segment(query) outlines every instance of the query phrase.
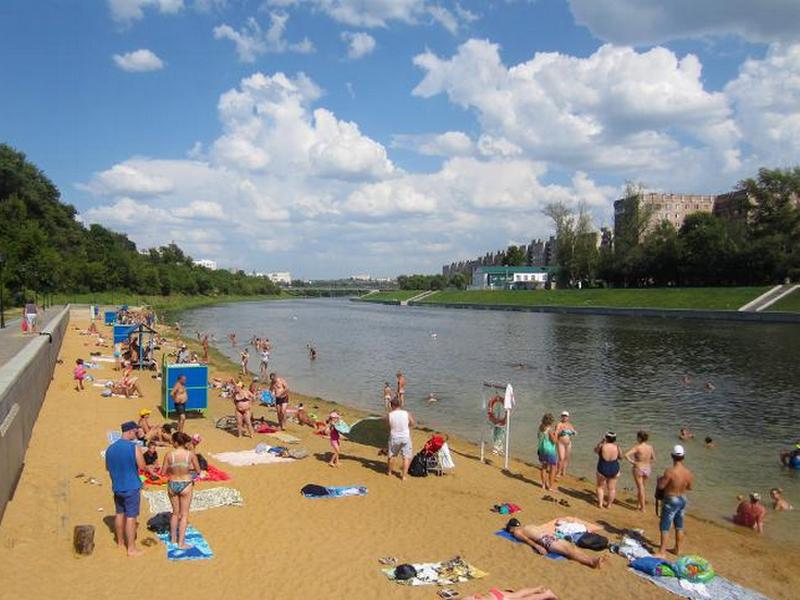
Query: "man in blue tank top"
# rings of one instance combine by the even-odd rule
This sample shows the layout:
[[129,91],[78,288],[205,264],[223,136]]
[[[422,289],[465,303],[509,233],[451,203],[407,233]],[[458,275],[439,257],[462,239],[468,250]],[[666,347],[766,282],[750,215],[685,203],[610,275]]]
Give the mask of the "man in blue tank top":
[[139,469],[144,469],[145,463],[141,449],[135,442],[138,425],[131,420],[121,425],[122,437],[110,445],[106,450],[105,456],[106,466],[111,478],[116,513],[115,518],[115,529],[118,546],[127,552],[128,556],[137,556],[142,553],[135,545],[136,538],[137,520],[140,510],[140,495],[142,484],[139,475]]

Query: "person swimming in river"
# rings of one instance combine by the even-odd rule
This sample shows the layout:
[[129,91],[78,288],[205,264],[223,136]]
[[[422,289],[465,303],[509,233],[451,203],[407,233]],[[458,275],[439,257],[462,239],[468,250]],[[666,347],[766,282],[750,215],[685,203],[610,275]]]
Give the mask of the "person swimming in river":
[[693,440],[695,436],[686,426],[682,426],[679,431],[679,439],[684,441]]
[[710,449],[716,448],[716,444],[710,436],[708,436],[704,438],[705,448]]
[[771,488],[770,493],[770,499],[772,500],[772,504],[773,510],[780,512],[785,511],[793,510],[793,506],[783,497],[783,488]]
[[317,352],[316,348],[312,345],[307,343],[307,347],[309,355],[309,359],[313,361],[317,358]]

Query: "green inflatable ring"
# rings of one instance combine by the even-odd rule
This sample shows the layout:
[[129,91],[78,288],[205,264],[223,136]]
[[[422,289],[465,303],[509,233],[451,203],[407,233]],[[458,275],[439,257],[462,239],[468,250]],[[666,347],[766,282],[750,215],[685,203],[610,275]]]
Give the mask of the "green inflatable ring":
[[712,566],[707,560],[697,555],[688,555],[678,559],[673,566],[676,575],[680,578],[693,582],[706,583],[712,580],[716,575]]

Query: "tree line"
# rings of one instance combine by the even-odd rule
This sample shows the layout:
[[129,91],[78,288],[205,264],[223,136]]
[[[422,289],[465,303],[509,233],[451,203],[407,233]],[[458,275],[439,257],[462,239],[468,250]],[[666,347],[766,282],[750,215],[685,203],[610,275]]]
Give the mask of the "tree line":
[[734,219],[706,212],[688,214],[679,230],[669,222],[652,223],[653,207],[643,202],[641,186],[628,185],[625,197],[631,209],[612,238],[601,241],[601,233],[593,229],[590,216],[584,204],[572,209],[561,202],[548,205],[543,212],[552,220],[556,230],[556,258],[561,285],[575,285],[578,281],[591,285],[608,285],[629,287],[674,286],[760,285],[800,279],[800,212],[796,202],[800,196],[800,166],[788,169],[760,169],[757,176],[740,181],[736,188],[745,194],[746,201],[739,206],[741,213]]
[[232,295],[279,294],[279,288],[266,278],[247,275],[242,271],[213,270],[193,264],[192,258],[173,243],[141,252],[126,236],[96,224],[86,227],[76,220],[77,210],[62,201],[58,188],[20,152],[5,144],[0,144],[0,254],[2,258],[3,283],[13,303],[22,303],[35,294],[119,291],[145,295]]

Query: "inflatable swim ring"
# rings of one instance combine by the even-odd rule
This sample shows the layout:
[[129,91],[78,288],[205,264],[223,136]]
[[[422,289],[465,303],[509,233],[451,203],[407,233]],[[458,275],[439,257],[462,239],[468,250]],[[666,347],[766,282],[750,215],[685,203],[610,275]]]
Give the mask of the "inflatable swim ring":
[[[487,408],[487,416],[490,422],[496,426],[501,427],[505,427],[507,417],[504,405],[504,400],[500,395],[495,395],[490,401]],[[501,412],[497,411],[498,405]]]
[[706,583],[713,579],[716,575],[710,563],[705,559],[696,555],[688,555],[680,558],[674,563],[673,567],[676,575],[691,582],[695,582]]

